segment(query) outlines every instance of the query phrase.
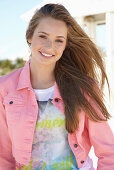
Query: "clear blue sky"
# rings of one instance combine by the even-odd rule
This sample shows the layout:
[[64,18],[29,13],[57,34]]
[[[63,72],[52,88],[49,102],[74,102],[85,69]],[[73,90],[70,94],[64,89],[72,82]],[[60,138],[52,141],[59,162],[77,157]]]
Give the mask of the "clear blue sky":
[[21,54],[27,45],[25,37],[26,30],[28,25],[28,23],[24,21],[20,18],[21,15],[33,8],[41,2],[43,0],[0,0],[0,60],[3,59],[8,58],[13,59],[17,56],[21,55]]
[[[0,60],[8,58],[13,60],[14,59],[17,57],[23,57],[23,50],[24,52],[26,48],[27,50],[28,44],[27,46],[25,35],[28,24],[28,23],[20,18],[21,15],[33,8],[41,2],[44,0],[0,0]],[[97,37],[99,45],[104,47],[102,48],[105,48],[106,47],[104,39],[105,31],[104,27],[101,26],[100,28],[97,28]]]

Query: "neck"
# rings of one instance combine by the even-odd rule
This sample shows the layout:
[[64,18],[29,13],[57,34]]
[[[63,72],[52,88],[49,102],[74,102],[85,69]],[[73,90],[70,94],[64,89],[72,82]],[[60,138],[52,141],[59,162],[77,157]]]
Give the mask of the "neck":
[[35,89],[45,89],[50,87],[54,85],[55,80],[54,73],[54,68],[50,65],[45,65],[45,66],[40,64],[31,62],[30,65],[30,71],[31,79],[32,87]]

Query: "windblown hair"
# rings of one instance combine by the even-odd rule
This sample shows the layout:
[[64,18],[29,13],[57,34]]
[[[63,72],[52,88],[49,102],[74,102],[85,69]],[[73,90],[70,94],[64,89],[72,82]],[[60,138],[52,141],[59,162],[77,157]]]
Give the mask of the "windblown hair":
[[[45,17],[51,17],[55,19],[63,21],[66,23],[68,30],[66,47],[64,51],[62,56],[59,61],[57,61],[55,68],[55,79],[59,88],[62,99],[63,99],[66,118],[66,129],[69,133],[73,133],[78,128],[79,122],[79,118],[80,110],[83,109],[89,119],[96,122],[101,121],[105,121],[111,117],[107,110],[103,100],[103,88],[105,79],[109,87],[107,76],[105,70],[103,58],[96,46],[91,40],[88,36],[78,24],[63,5],[57,4],[47,4],[37,10],[30,21],[28,28],[26,32],[26,38],[28,43],[28,39],[32,38],[34,31],[38,25],[41,19]],[[97,106],[99,110],[102,114],[101,115],[95,110],[94,106],[90,104],[89,99],[92,99]]]

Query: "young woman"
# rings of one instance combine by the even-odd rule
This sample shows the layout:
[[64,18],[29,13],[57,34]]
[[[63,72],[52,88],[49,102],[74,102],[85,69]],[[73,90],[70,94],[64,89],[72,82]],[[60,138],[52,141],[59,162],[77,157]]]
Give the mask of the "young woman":
[[65,170],[94,170],[92,160],[88,155],[91,147],[93,145],[95,153],[98,158],[98,170],[114,170],[114,139],[113,134],[107,122],[110,116],[103,102],[103,95],[102,90],[105,80],[108,82],[104,67],[102,58],[99,53],[95,45],[77,23],[65,8],[64,6],[56,4],[48,4],[36,11],[29,24],[26,34],[26,38],[31,50],[31,59],[26,63],[24,67],[0,78],[0,170],[17,170],[21,169],[36,170],[54,170],[58,169]]

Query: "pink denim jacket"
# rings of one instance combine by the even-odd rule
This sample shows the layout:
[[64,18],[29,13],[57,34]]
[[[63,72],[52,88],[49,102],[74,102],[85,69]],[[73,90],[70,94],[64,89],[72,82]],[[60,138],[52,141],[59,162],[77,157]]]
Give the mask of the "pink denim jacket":
[[[17,70],[11,73],[0,78],[0,170],[16,170],[16,162],[17,162],[23,165],[29,165],[31,156],[32,144],[35,127],[37,119],[38,110],[38,106],[36,100],[36,98],[31,85],[30,78],[30,70],[29,65],[30,61],[28,61],[23,68]],[[88,118],[82,109],[79,115],[80,122],[79,123],[79,129],[72,134],[68,134],[68,138],[70,146],[77,160],[78,167],[81,168],[86,160],[88,156],[91,146],[93,145],[95,153],[98,158],[98,163],[97,170],[114,170],[114,137],[112,132],[107,122],[94,122],[89,119]],[[53,104],[64,114],[64,107],[63,102],[56,83],[55,83]],[[90,103],[97,111],[101,115],[102,115],[93,100],[88,98]]]

